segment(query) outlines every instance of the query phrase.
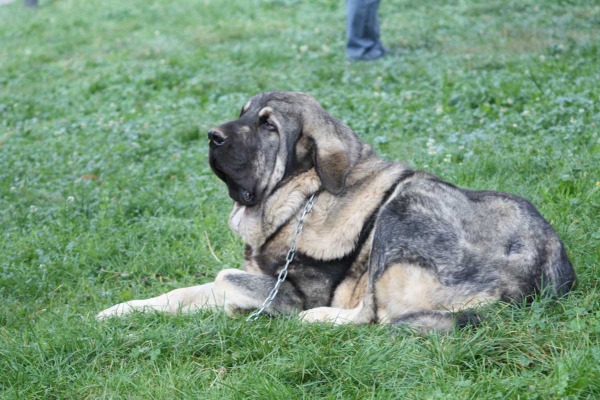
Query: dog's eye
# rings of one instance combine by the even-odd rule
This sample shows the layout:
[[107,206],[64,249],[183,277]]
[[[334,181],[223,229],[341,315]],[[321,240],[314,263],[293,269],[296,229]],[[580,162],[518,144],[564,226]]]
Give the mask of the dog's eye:
[[277,127],[276,126],[272,124],[267,121],[264,121],[261,125],[262,128],[267,130],[270,131],[276,131],[277,129]]

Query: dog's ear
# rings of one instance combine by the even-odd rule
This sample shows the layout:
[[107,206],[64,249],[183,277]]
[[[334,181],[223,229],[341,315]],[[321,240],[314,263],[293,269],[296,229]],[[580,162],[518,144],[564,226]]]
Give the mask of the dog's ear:
[[313,140],[313,160],[316,171],[321,180],[323,188],[333,194],[340,194],[345,190],[346,177],[359,159],[362,147],[362,143],[353,131],[346,125],[329,114],[311,97],[307,96],[310,100],[305,103],[302,109],[302,134]]

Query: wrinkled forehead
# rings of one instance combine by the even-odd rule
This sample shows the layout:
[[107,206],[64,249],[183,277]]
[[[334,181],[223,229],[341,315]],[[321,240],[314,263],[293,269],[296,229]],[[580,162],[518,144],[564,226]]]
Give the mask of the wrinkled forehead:
[[279,113],[280,114],[295,114],[295,110],[299,109],[304,96],[298,93],[265,92],[255,96],[248,100],[241,110],[240,116],[249,113],[255,115],[262,116],[266,111]]

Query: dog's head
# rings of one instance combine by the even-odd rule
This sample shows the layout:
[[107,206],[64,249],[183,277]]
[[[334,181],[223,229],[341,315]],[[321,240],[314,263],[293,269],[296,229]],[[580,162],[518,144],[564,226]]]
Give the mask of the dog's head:
[[210,165],[215,174],[226,183],[231,198],[242,205],[251,207],[261,202],[285,179],[297,173],[314,167],[321,180],[324,189],[334,194],[344,192],[346,177],[360,157],[361,142],[350,128],[330,115],[311,97],[305,93],[285,92],[265,92],[251,98],[242,108],[239,118],[214,128],[208,132]]

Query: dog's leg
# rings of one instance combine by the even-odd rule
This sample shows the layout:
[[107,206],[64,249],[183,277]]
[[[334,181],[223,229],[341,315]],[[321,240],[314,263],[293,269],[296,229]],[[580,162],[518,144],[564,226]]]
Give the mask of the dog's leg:
[[363,308],[363,301],[356,308],[350,309],[345,309],[333,307],[319,307],[307,310],[299,314],[299,318],[304,322],[312,323],[315,322],[324,322],[331,323],[334,325],[339,325],[351,323],[365,323],[366,321],[359,317]]
[[[246,311],[260,308],[276,284],[277,280],[275,277],[257,274],[253,274],[234,269],[228,269],[220,272],[215,281],[215,288],[225,294],[225,311],[229,314],[239,311]],[[294,287],[292,284],[286,281],[280,287],[277,295],[271,304],[266,310],[269,313],[280,313],[287,314],[299,311],[303,308],[303,298]]]
[[223,305],[223,294],[215,290],[215,283],[211,282],[203,285],[177,289],[162,295],[153,298],[142,300],[134,300],[118,304],[102,311],[95,317],[100,320],[112,317],[121,316],[136,311],[142,312],[151,310],[170,313],[187,312],[203,308],[212,309]]
[[[262,275],[252,274],[237,269],[228,269],[220,272],[214,282],[192,287],[177,289],[157,297],[144,300],[135,300],[118,304],[99,313],[96,318],[101,319],[128,314],[134,311],[154,311],[171,313],[195,311],[201,309],[215,310],[223,307],[227,313],[231,314],[239,310],[250,310],[260,307],[276,283],[276,278]],[[272,312],[288,313],[302,308],[302,299],[291,284],[285,281],[280,288],[278,296],[267,311]]]

